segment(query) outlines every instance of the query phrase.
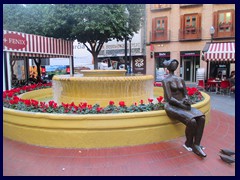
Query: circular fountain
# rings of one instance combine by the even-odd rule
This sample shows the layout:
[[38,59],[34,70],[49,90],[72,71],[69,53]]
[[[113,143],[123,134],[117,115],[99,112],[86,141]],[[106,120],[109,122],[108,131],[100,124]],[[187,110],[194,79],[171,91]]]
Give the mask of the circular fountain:
[[68,103],[75,102],[77,103],[82,102],[86,102],[89,104],[98,104],[101,106],[107,106],[110,100],[116,102],[124,101],[126,105],[130,105],[141,100],[148,103],[148,98],[153,98],[153,76],[149,75],[125,76],[126,70],[82,70],[82,75],[76,75],[72,77],[68,75],[59,75],[53,77],[53,100],[59,104],[62,102]]
[[[179,137],[184,135],[185,126],[177,120],[171,119],[167,116],[164,110],[135,113],[101,114],[88,114],[84,115],[78,114],[63,114],[41,113],[29,112],[10,109],[3,107],[3,133],[5,137],[22,142],[41,146],[67,148],[97,148],[114,147],[138,145],[154,143]],[[87,101],[89,104],[94,103],[100,103],[102,107],[112,99],[116,103],[119,101],[126,101],[128,105],[141,99],[145,100],[150,97],[163,96],[163,89],[160,87],[153,87],[152,76],[125,76],[125,71],[101,71],[100,70],[83,72],[85,75],[72,77],[66,76],[55,76],[53,79],[53,88],[37,90],[22,94],[20,98],[27,99],[38,99],[36,100],[56,98],[60,102],[80,102]],[[206,123],[210,118],[210,96],[203,92],[204,100],[192,106],[203,112],[206,116]]]

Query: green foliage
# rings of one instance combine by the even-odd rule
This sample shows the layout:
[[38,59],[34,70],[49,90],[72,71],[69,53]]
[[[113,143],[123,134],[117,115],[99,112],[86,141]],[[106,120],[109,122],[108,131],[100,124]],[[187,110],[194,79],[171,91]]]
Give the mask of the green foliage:
[[[28,4],[24,6],[20,4],[8,4],[3,6],[3,25],[4,29],[9,30],[40,35],[71,40],[77,40],[85,45],[90,53],[93,55],[95,62],[95,69],[97,65],[97,57],[104,43],[112,39],[121,40],[139,30],[143,21],[144,10],[145,6],[142,4],[73,4]],[[124,12],[126,7],[130,13],[128,18]],[[127,29],[126,25],[128,21],[129,26]],[[89,47],[85,44],[87,43],[91,46]]]

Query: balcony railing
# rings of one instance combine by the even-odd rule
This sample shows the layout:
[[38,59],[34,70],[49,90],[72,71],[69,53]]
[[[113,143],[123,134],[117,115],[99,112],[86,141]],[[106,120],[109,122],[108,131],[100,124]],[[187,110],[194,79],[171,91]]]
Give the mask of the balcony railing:
[[219,24],[219,29],[226,29],[231,27],[232,26],[231,22],[226,22],[228,23],[222,22],[220,23]]
[[200,6],[204,4],[180,4],[180,7],[185,7],[196,6]]
[[165,10],[170,9],[171,9],[171,4],[151,4],[150,7],[151,11]]
[[188,28],[182,29],[179,30],[179,41],[197,40],[201,40],[201,28],[189,27]]
[[151,32],[150,33],[150,42],[166,42],[170,41],[170,30],[164,29],[157,29]]
[[219,28],[219,26],[217,27],[215,27],[215,32],[213,38],[216,39],[232,38],[235,38],[235,29],[231,27],[228,31],[227,29],[229,28]]

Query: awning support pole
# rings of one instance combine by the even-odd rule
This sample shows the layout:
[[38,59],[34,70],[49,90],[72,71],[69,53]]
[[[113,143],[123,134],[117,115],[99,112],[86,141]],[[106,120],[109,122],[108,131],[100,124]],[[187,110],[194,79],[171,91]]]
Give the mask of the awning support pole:
[[74,76],[74,67],[73,56],[71,56],[69,57],[70,71],[70,76]]
[[7,65],[7,71],[8,85],[8,90],[12,89],[11,88],[11,83],[12,77],[11,70],[10,65],[11,67],[10,58],[10,53],[8,52],[6,53]]
[[207,70],[206,79],[208,79],[209,75],[209,61],[207,61]]

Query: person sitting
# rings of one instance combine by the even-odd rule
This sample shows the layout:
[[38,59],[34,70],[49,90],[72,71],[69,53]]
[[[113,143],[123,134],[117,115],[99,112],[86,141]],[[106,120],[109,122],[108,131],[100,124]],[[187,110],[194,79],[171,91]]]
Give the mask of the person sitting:
[[219,71],[216,78],[217,79],[221,80],[222,78],[222,71]]
[[203,147],[200,144],[202,137],[204,129],[205,123],[205,116],[202,112],[195,108],[191,108],[191,101],[188,96],[184,80],[174,74],[174,72],[177,68],[179,63],[175,58],[170,60],[165,60],[163,63],[165,67],[167,67],[169,74],[166,78],[164,78],[162,82],[164,91],[165,107],[166,114],[171,118],[178,120],[183,123],[186,127],[185,133],[186,137],[186,141],[184,147],[191,150],[196,154],[202,157],[207,157],[206,153],[203,151]]
[[235,86],[235,71],[232,71],[229,78],[229,82],[230,82],[232,86]]

